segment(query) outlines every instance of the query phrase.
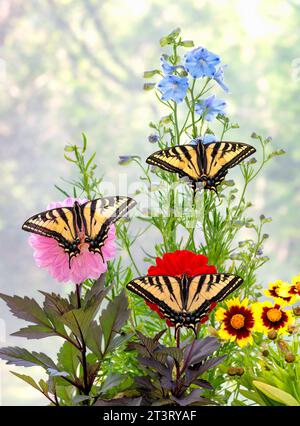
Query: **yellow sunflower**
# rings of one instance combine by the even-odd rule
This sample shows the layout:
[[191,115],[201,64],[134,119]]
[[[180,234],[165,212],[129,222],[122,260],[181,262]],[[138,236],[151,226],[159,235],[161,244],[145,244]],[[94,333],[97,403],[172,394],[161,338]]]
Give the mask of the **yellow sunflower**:
[[218,334],[221,339],[233,341],[242,347],[253,341],[252,332],[254,331],[255,323],[254,313],[251,307],[248,307],[248,299],[245,299],[241,302],[238,298],[234,298],[225,302],[227,308],[218,308],[216,312],[216,320],[220,322],[221,326]]
[[290,310],[285,310],[280,304],[267,301],[262,303],[258,302],[252,305],[252,308],[254,312],[254,316],[257,323],[257,327],[258,331],[264,332],[266,335],[269,331],[274,330],[280,334],[288,332],[288,328],[294,321],[292,313]]
[[270,297],[274,299],[276,303],[280,304],[281,305],[286,305],[293,304],[294,302],[294,296],[285,291],[283,291],[283,287],[285,286],[289,286],[289,284],[288,283],[281,280],[277,280],[275,281],[270,283],[268,289],[264,290],[264,294],[268,297]]
[[295,303],[300,300],[300,274],[298,274],[298,275],[292,278],[292,280],[291,284],[289,283],[284,283],[278,291],[278,293],[281,297],[285,297],[285,298],[289,297],[292,299],[293,303]]

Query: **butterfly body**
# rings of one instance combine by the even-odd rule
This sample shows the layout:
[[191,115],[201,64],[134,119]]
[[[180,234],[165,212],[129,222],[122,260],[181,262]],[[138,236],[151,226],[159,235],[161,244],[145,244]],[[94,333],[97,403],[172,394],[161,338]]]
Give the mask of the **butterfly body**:
[[136,203],[132,198],[117,196],[101,198],[81,204],[75,201],[73,207],[58,207],[38,214],[31,217],[23,224],[22,229],[42,236],[55,239],[60,247],[62,247],[69,257],[69,265],[71,268],[71,259],[86,250],[95,253],[99,253],[102,258],[101,248],[102,248],[108,235],[109,227],[130,210]]
[[181,277],[173,276],[147,276],[134,279],[127,284],[127,288],[134,293],[142,297],[147,301],[158,306],[161,313],[174,325],[176,330],[180,327],[186,327],[194,329],[198,323],[205,319],[212,308],[229,294],[241,285],[243,281],[240,277],[229,274],[206,274],[190,277],[183,275]]
[[148,157],[146,161],[149,164],[160,167],[164,170],[176,173],[181,177],[188,177],[195,192],[198,184],[201,183],[205,189],[217,191],[217,186],[224,180],[228,170],[238,164],[257,150],[249,144],[222,141],[205,144],[200,141],[195,144],[179,145],[155,152]]

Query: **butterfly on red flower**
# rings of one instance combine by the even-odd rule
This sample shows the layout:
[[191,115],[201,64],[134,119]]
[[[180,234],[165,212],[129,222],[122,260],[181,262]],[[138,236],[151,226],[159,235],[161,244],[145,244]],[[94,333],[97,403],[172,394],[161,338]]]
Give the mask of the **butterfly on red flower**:
[[196,333],[198,324],[207,321],[209,312],[215,307],[217,302],[224,299],[227,295],[236,289],[243,281],[240,277],[229,274],[218,274],[214,265],[208,265],[208,260],[205,256],[185,250],[181,251],[179,250],[172,253],[165,253],[162,258],[156,258],[156,265],[150,267],[147,276],[134,278],[127,285],[128,289],[139,296],[143,297],[149,307],[156,312],[161,318],[165,318],[168,326],[175,326],[175,332],[181,327],[191,328]]

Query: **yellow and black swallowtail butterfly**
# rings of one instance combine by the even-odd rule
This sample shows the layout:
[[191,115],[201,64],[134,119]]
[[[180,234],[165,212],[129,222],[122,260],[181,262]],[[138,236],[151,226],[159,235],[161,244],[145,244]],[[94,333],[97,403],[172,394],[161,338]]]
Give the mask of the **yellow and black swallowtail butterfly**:
[[180,177],[188,177],[192,185],[195,194],[197,182],[201,182],[204,188],[217,192],[217,186],[224,180],[228,170],[238,164],[246,158],[254,153],[256,149],[250,145],[242,143],[232,142],[215,142],[204,144],[198,137],[198,143],[194,144],[179,145],[166,149],[158,151],[152,154],[147,158],[146,162],[167,171],[178,173]]
[[197,325],[209,312],[214,304],[223,300],[229,294],[239,287],[243,283],[243,279],[236,275],[224,274],[204,274],[191,277],[184,275],[182,277],[170,276],[146,276],[137,278],[131,281],[127,284],[127,288],[134,293],[142,297],[147,301],[157,305],[162,314],[175,326],[175,331],[184,326],[195,330]]
[[102,255],[101,248],[103,246],[108,234],[109,227],[136,205],[136,202],[131,198],[123,196],[117,196],[113,197],[108,197],[92,200],[80,205],[76,200],[73,207],[60,207],[37,214],[28,219],[22,226],[23,230],[43,236],[55,239],[69,256],[69,265],[71,268],[71,258],[80,254],[80,245],[83,243],[89,243],[89,251]]

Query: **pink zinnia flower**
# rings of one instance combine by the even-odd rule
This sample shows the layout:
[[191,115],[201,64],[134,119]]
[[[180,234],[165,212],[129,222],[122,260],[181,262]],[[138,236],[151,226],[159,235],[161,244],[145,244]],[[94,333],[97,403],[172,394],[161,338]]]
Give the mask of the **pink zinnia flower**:
[[[93,253],[88,250],[88,244],[84,244],[81,248],[80,254],[72,258],[71,265],[69,269],[69,257],[62,247],[60,247],[55,239],[34,234],[29,237],[29,243],[34,250],[34,259],[39,267],[47,269],[51,276],[60,282],[64,282],[71,281],[77,284],[81,283],[87,279],[97,279],[101,274],[107,270],[107,260],[114,258],[116,251],[116,246],[115,241],[116,237],[115,230],[115,226],[111,225],[109,229],[108,236],[101,250],[104,262],[99,253]],[[87,202],[87,199],[75,199],[70,197],[61,202],[52,202],[47,207],[48,210],[60,207],[73,207],[75,200],[80,204]]]

